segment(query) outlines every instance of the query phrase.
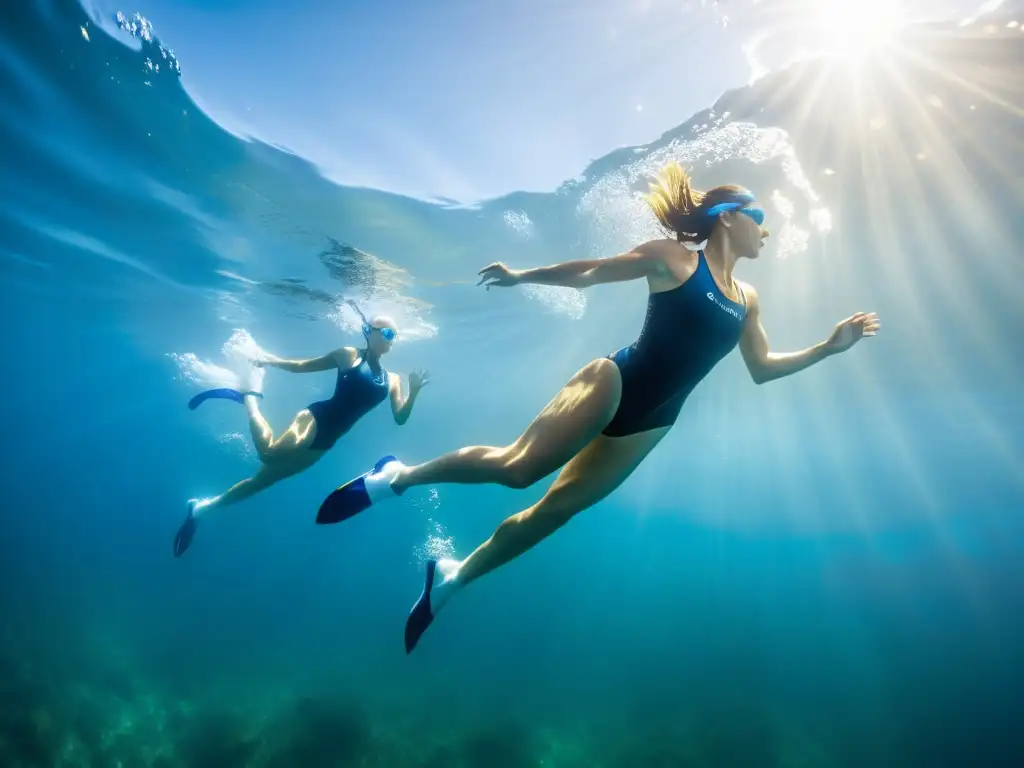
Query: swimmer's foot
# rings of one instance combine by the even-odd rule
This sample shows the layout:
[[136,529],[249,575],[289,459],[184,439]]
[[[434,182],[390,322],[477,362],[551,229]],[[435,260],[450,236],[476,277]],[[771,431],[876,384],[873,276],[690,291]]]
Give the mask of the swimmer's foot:
[[373,469],[340,486],[327,497],[319,508],[316,520],[317,524],[333,524],[346,520],[375,505],[397,497],[398,493],[392,488],[391,483],[404,466],[396,457],[388,455],[382,458],[377,462]]
[[262,398],[263,394],[256,390],[245,391],[229,388],[218,388],[205,391],[198,394],[189,401],[188,406],[190,410],[194,410],[205,401],[211,399],[224,399],[233,401],[244,405],[246,395],[258,398]]
[[174,539],[174,557],[180,557],[188,549],[194,537],[198,521],[195,513],[196,507],[199,503],[199,499],[193,499],[188,501],[188,509],[186,518],[180,527]]
[[406,652],[410,654],[434,619],[437,613],[447,600],[461,585],[457,578],[461,563],[454,560],[427,560],[424,589],[408,614],[404,637]]

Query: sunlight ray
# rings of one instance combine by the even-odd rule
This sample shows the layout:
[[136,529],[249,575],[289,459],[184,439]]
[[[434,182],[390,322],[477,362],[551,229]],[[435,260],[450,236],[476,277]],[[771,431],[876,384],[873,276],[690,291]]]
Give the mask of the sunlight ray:
[[[909,167],[899,176],[910,188],[905,200],[925,201],[937,195],[944,198],[939,209],[963,214],[958,227],[975,231],[975,237],[984,243],[990,229],[997,225],[980,202],[984,198],[975,178],[962,163],[959,155],[946,137],[946,127],[940,128],[906,81],[894,76],[893,81],[904,91],[905,103],[915,118],[913,132],[928,135],[931,157],[936,168],[941,169],[941,184],[929,185]],[[959,292],[979,263],[989,271],[989,282],[998,285],[1003,267],[994,258],[985,259],[985,247],[969,258],[958,258],[934,226],[924,224],[928,221],[928,209],[921,202],[922,211],[913,218],[916,241],[924,243],[926,252],[938,258],[939,268],[917,272],[917,281],[924,284],[923,295],[943,297],[945,307],[959,307]],[[991,344],[989,339],[997,338],[999,319],[992,313],[961,313],[958,324],[971,333],[973,348],[986,356],[989,367],[1000,372],[1005,381],[1013,364],[1003,350]],[[1007,471],[1011,472],[1020,465],[1009,437],[983,408],[968,399],[967,404],[972,420],[983,428],[997,449]],[[939,378],[957,388],[966,387],[965,373],[950,355],[933,346],[930,357],[943,368]]]
[[[898,459],[905,478],[912,483],[916,494],[930,518],[937,537],[943,548],[947,565],[958,573],[960,587],[968,592],[970,581],[965,566],[956,556],[958,541],[941,523],[946,514],[945,505],[932,489],[932,482],[920,456],[913,449],[913,443],[885,396],[884,390],[876,378],[864,372],[861,388],[871,395],[884,432],[880,437]],[[909,201],[925,201],[918,170],[910,159],[912,147],[902,146],[899,135],[881,136],[874,146],[874,152],[864,157],[867,186],[875,192],[870,200],[874,230],[886,241],[894,240],[900,231],[893,214]],[[905,301],[912,295],[924,295],[928,291],[911,291],[915,274],[904,259],[891,259],[887,265],[890,277]],[[931,365],[945,369],[938,380],[954,380],[957,373],[951,356],[933,340],[928,351],[917,357],[930,360]],[[933,254],[949,256],[942,243],[932,239],[931,229],[915,226]],[[924,305],[915,301],[914,309],[919,322],[927,324]],[[925,221],[928,213],[925,208],[909,218],[911,222]],[[972,605],[979,605],[978,595],[971,594]]]

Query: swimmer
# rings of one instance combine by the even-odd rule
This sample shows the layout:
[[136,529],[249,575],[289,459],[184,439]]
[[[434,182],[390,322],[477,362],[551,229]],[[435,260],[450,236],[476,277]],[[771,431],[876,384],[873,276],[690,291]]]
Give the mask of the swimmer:
[[345,346],[317,358],[295,361],[268,356],[255,360],[251,385],[262,380],[263,368],[272,367],[295,373],[311,373],[337,369],[336,387],[331,398],[313,403],[297,414],[288,429],[275,439],[272,428],[259,411],[260,386],[252,386],[246,392],[230,389],[217,389],[199,394],[188,404],[192,410],[207,399],[227,399],[244,404],[248,412],[250,429],[255,447],[263,465],[253,477],[239,482],[221,495],[206,499],[189,501],[187,515],[174,540],[174,555],[179,558],[191,544],[199,519],[213,509],[225,507],[242,501],[286,478],[301,472],[313,465],[362,417],[389,397],[394,418],[400,426],[407,422],[419,393],[429,381],[427,372],[413,372],[409,377],[407,397],[402,398],[400,377],[382,368],[381,357],[389,352],[397,336],[396,324],[383,315],[368,322],[353,302],[347,302],[361,315],[365,347],[361,350]]
[[[874,336],[880,327],[876,314],[859,312],[837,324],[826,340],[797,353],[772,353],[761,320],[761,303],[754,287],[733,278],[734,266],[742,259],[756,259],[769,232],[762,228],[765,213],[749,190],[731,184],[703,192],[693,189],[689,175],[674,162],[663,169],[646,199],[658,221],[673,237],[643,243],[627,253],[603,259],[571,261],[547,267],[517,270],[497,262],[480,271],[485,288],[537,284],[582,288],[601,283],[644,279],[649,289],[646,319],[637,341],[580,369],[515,442],[505,447],[469,446],[416,466],[406,466],[390,456],[370,472],[339,488],[324,503],[323,515],[344,518],[419,485],[492,483],[524,489],[558,469],[563,468],[541,501],[502,522],[492,536],[461,562],[428,560],[424,590],[407,616],[405,647],[409,654],[447,600],[467,585],[529,550],[581,512],[615,491],[669,432],[690,392],[737,344],[752,380],[759,385],[796,373],[850,348],[864,337]],[[705,244],[704,250],[692,250],[683,243]]]

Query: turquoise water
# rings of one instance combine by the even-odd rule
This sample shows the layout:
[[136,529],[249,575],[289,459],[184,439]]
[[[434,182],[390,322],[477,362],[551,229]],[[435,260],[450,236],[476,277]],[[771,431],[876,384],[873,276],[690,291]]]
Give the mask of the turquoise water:
[[[551,194],[514,194],[468,207],[331,184],[300,156],[223,131],[183,91],[175,57],[142,27],[114,39],[70,1],[5,6],[0,34],[0,277],[5,392],[0,660],[0,764],[18,766],[967,766],[1021,764],[1024,448],[1021,182],[1024,36],[1003,17],[991,25],[916,27],[863,88],[809,61],[734,91],[648,146],[612,151]],[[740,180],[768,201],[771,246],[739,275],[758,286],[773,347],[790,351],[818,341],[854,310],[878,311],[884,333],[801,375],[755,388],[734,352],[700,385],[671,434],[620,490],[531,552],[454,598],[413,655],[405,656],[401,632],[428,554],[468,554],[504,518],[538,499],[548,481],[527,490],[445,485],[330,529],[312,525],[325,494],[388,451],[415,462],[464,445],[508,443],[581,365],[632,341],[644,317],[644,287],[628,283],[587,290],[475,290],[475,270],[497,258],[522,266],[619,251],[656,232],[635,193],[670,158],[693,166],[700,186]],[[194,413],[185,408],[237,330],[279,355],[304,358],[359,340],[341,295],[395,316],[404,333],[386,363],[397,372],[425,366],[433,374],[407,426],[397,428],[384,408],[369,414],[320,465],[205,524],[186,558],[171,557],[171,540],[190,496],[215,494],[257,469],[240,408],[215,402]],[[268,372],[264,413],[277,429],[333,386],[332,376]]]

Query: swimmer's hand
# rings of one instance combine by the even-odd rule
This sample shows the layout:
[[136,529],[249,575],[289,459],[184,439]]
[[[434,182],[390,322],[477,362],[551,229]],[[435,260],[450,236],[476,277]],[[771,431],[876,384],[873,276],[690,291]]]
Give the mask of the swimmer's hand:
[[870,336],[875,336],[880,327],[876,313],[867,313],[860,312],[838,323],[825,344],[826,349],[831,355],[846,351],[863,338]]
[[521,280],[522,276],[522,271],[511,269],[501,262],[497,262],[486,267],[478,272],[481,278],[477,285],[484,285],[488,291],[490,286],[506,287],[516,286]]
[[282,362],[281,359],[269,354],[264,354],[252,360],[252,365],[257,368],[263,368],[275,365],[277,363]]
[[409,374],[409,383],[410,393],[415,394],[419,392],[424,386],[429,383],[429,372],[425,371],[414,371]]

